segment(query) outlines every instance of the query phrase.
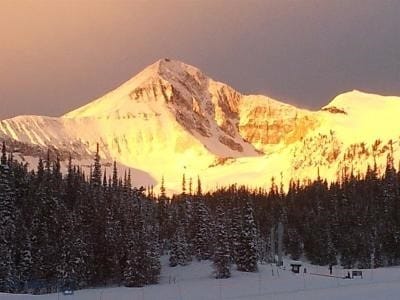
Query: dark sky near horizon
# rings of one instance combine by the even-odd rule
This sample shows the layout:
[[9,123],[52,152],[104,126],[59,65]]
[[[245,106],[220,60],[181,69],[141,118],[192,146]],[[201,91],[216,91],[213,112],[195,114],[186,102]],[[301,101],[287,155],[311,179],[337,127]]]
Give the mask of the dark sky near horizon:
[[328,103],[334,96],[345,91],[356,89],[388,95],[400,95],[400,0],[175,0],[35,0],[0,0],[0,119],[22,114],[36,114],[57,116],[82,105],[116,87],[159,58],[168,57],[180,60],[198,67],[214,79],[228,83],[241,92],[252,94],[259,93],[303,107],[316,109]]

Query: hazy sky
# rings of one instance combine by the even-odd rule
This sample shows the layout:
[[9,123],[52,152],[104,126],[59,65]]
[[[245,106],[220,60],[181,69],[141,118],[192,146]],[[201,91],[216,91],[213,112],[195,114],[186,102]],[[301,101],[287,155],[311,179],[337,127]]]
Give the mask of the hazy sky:
[[57,116],[86,103],[127,80],[146,66],[163,57],[175,58],[196,66],[215,79],[225,82],[244,93],[261,93],[308,108],[318,108],[343,91],[358,89],[384,94],[400,95],[400,0],[197,0],[157,0],[153,1],[125,0],[38,0],[32,1],[0,0],[0,119],[21,114],[39,114]]

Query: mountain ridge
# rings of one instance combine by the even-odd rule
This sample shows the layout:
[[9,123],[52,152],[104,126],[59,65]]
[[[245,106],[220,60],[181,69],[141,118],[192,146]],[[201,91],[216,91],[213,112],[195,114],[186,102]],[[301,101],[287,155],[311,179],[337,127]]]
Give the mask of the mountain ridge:
[[[24,148],[31,149],[51,147],[62,153],[73,153],[78,162],[91,159],[96,143],[100,144],[102,159],[107,162],[115,160],[122,166],[135,168],[148,173],[147,178],[155,178],[152,182],[141,181],[138,173],[135,184],[144,185],[159,182],[164,175],[170,183],[172,191],[179,191],[181,174],[186,173],[188,177],[202,176],[205,189],[236,182],[240,184],[266,186],[268,177],[282,177],[285,185],[291,177],[304,180],[317,177],[315,169],[319,166],[322,175],[331,181],[339,176],[342,171],[351,167],[359,172],[364,172],[372,157],[378,157],[379,164],[383,165],[390,139],[398,160],[400,127],[396,122],[396,111],[400,111],[400,98],[370,94],[354,90],[340,94],[319,110],[313,111],[304,109],[261,95],[244,95],[228,85],[212,79],[195,67],[171,59],[160,59],[115,89],[81,107],[71,111],[58,118],[39,116],[20,116],[0,121],[0,137],[18,143],[18,149]],[[364,155],[352,155],[346,153],[356,148],[368,153],[368,158]],[[28,150],[19,154],[20,158],[37,156],[30,155]],[[381,140],[379,154],[374,143]],[[355,158],[351,163],[347,157]],[[366,151],[368,147],[375,150]]]

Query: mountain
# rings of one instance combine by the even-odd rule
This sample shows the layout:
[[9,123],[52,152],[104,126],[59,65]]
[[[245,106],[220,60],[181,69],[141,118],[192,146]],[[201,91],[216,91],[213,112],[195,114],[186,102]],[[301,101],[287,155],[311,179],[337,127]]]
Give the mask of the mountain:
[[287,185],[290,179],[306,180],[316,178],[319,174],[329,180],[336,180],[343,172],[364,173],[368,165],[376,162],[380,170],[384,168],[387,154],[392,151],[397,161],[400,156],[399,146],[400,124],[396,118],[400,111],[400,98],[382,96],[353,91],[338,96],[318,111],[311,111],[295,107],[262,95],[243,95],[226,84],[215,81],[194,67],[175,60],[163,59],[153,64],[116,89],[82,107],[57,118],[38,116],[20,116],[0,122],[0,139],[6,139],[16,152],[16,156],[33,164],[49,147],[65,160],[71,153],[76,163],[89,166],[97,143],[100,143],[100,154],[106,167],[115,159],[121,168],[133,168],[133,181],[137,185],[158,184],[163,175],[170,191],[180,191],[182,174],[185,173],[187,178],[200,176],[204,189],[211,189],[218,185],[226,185],[235,182],[252,186],[269,186],[271,176]]

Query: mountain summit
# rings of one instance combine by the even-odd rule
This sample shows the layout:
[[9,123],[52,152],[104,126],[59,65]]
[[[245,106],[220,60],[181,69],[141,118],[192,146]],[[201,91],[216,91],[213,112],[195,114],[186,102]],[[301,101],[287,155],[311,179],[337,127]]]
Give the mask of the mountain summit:
[[235,182],[248,185],[266,186],[272,176],[282,178],[284,184],[291,179],[305,180],[317,177],[317,166],[322,176],[334,180],[350,170],[354,172],[365,172],[368,164],[372,164],[374,159],[380,166],[385,164],[386,155],[390,150],[398,159],[400,123],[395,121],[400,110],[400,98],[386,97],[354,91],[340,95],[319,111],[304,110],[261,95],[243,95],[227,85],[213,80],[196,68],[175,60],[162,59],[149,66],[125,83],[101,97],[59,118],[35,116],[21,116],[0,122],[0,138],[6,139],[19,153],[19,157],[32,162],[49,147],[62,154],[72,153],[77,163],[84,164],[90,162],[96,143],[100,143],[101,155],[104,162],[115,160],[122,166],[134,168],[134,182],[138,185],[156,184],[164,176],[171,190],[179,191],[181,177],[184,172],[189,177],[200,176],[206,189]]
[[174,61],[169,59],[161,59],[143,70],[135,76],[114,90],[82,107],[63,116],[70,118],[83,117],[90,117],[94,116],[99,117],[106,116],[106,117],[114,115],[121,111],[127,113],[134,109],[135,101],[140,102],[146,101],[151,102],[169,99],[172,85],[176,89],[190,89],[189,82],[194,83],[201,84],[201,82],[207,82],[208,79],[196,68],[178,61]]
[[[163,59],[146,68],[137,75],[119,87],[100,98],[95,100],[83,107],[66,114],[63,118],[76,120],[84,118],[102,120],[112,126],[131,119],[125,135],[145,144],[147,139],[153,142],[151,147],[156,146],[155,142],[163,145],[167,142],[171,142],[171,153],[187,149],[200,142],[207,150],[218,156],[225,157],[254,156],[259,154],[253,146],[243,139],[238,130],[238,119],[237,112],[240,95],[228,86],[214,81],[206,76],[198,69],[180,62],[167,59]],[[175,141],[173,139],[174,133],[178,134]],[[203,152],[205,149],[195,151]]]

